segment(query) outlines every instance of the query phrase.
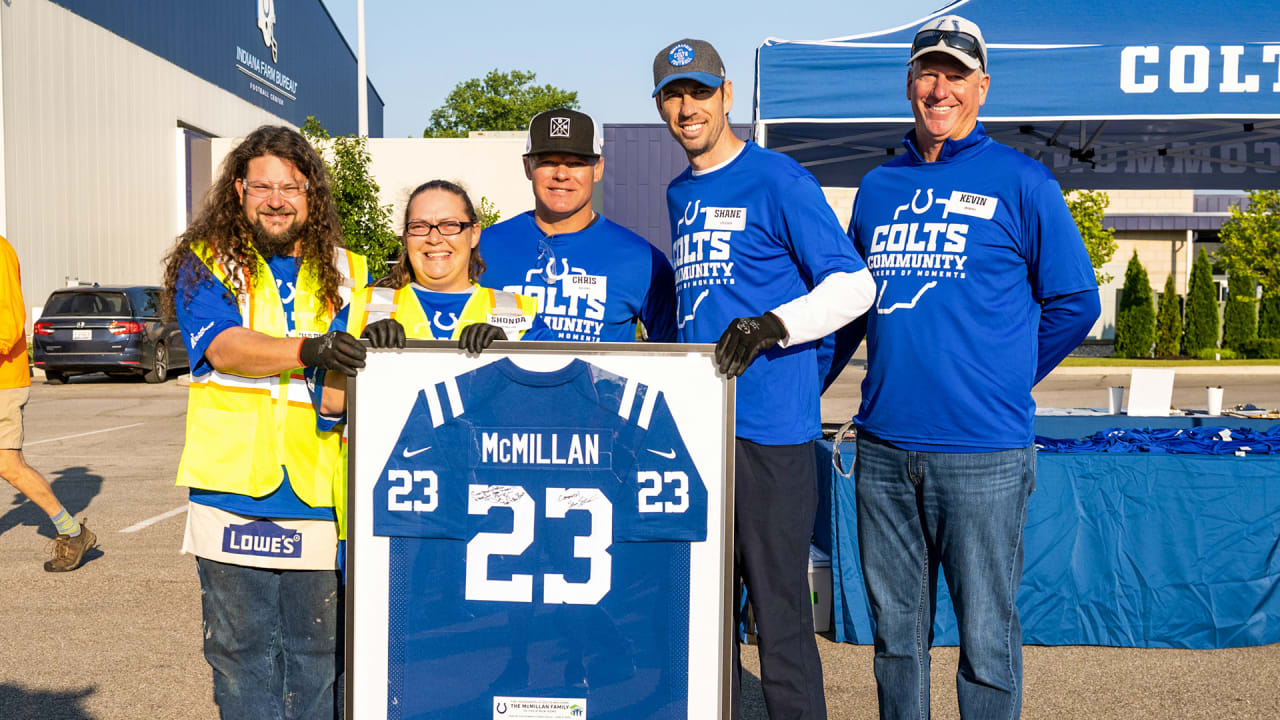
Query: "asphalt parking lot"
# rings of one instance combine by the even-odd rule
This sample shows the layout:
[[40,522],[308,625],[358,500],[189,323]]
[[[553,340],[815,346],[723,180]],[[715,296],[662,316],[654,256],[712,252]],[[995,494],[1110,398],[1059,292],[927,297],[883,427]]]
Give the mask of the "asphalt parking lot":
[[[91,375],[57,387],[35,380],[26,420],[27,460],[49,479],[68,510],[95,529],[101,548],[74,574],[48,574],[41,569],[54,533],[43,512],[4,485],[0,492],[0,556],[0,720],[118,720],[216,717],[209,670],[201,655],[199,588],[192,558],[178,553],[184,524],[185,492],[172,486],[183,438],[186,387],[175,380],[158,386]],[[1280,697],[1273,688],[1280,673],[1280,645],[1217,651],[1147,650],[1082,647],[1027,647],[1025,718],[1271,718],[1280,716]],[[821,637],[830,718],[836,720],[877,717],[870,648],[836,643]],[[1188,375],[1175,390],[1175,403],[1190,408],[1208,383],[1226,386],[1228,405],[1246,397],[1259,406],[1280,407],[1280,372],[1235,374],[1218,378]],[[1060,407],[1104,405],[1106,385],[1116,383],[1103,374],[1067,373],[1049,377],[1037,392],[1039,404]],[[933,654],[934,717],[955,718],[955,648],[937,648]],[[857,399],[858,368],[852,367],[824,400],[824,420],[849,416]],[[766,717],[753,677],[744,684],[745,720],[761,720]],[[744,647],[744,667],[758,674],[754,651]]]

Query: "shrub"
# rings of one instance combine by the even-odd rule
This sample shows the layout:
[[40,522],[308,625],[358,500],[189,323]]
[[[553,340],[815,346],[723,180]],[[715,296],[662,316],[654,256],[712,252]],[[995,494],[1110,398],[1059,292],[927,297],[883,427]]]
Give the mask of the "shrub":
[[1230,349],[1224,348],[1220,349],[1214,348],[1204,348],[1195,353],[1196,358],[1202,360],[1220,360],[1236,359],[1238,356],[1236,352]]
[[1258,338],[1280,338],[1280,292],[1265,294],[1261,301],[1259,313]]
[[1203,248],[1193,264],[1185,311],[1185,322],[1183,346],[1185,352],[1199,357],[1198,352],[1203,349],[1218,347],[1218,306],[1210,261]]
[[1222,346],[1239,350],[1242,344],[1257,337],[1255,290],[1253,280],[1247,276],[1234,272],[1229,276],[1228,297],[1224,313]]
[[1175,356],[1180,355],[1182,331],[1182,321],[1181,300],[1176,291],[1176,277],[1170,272],[1158,304],[1156,327],[1155,356]]
[[1137,358],[1150,356],[1155,339],[1155,314],[1151,289],[1147,273],[1135,251],[1127,267],[1118,313],[1115,338],[1115,354],[1121,357]]
[[1245,342],[1241,344],[1240,351],[1243,357],[1254,359],[1280,359],[1280,338],[1256,338]]

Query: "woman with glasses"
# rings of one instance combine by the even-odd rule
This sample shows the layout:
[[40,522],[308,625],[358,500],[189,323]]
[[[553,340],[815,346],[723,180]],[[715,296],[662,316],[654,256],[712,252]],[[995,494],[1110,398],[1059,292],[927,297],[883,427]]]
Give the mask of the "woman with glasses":
[[330,329],[344,329],[352,334],[369,339],[374,348],[403,348],[407,339],[456,339],[462,349],[478,354],[496,339],[519,339],[534,326],[537,304],[534,298],[482,287],[476,283],[486,267],[477,249],[481,233],[475,208],[464,189],[446,180],[432,180],[413,190],[405,209],[402,253],[388,274],[353,296],[351,303],[336,317]]
[[[339,312],[328,328],[368,338],[373,348],[404,348],[408,339],[454,339],[466,352],[479,353],[497,339],[555,338],[537,315],[537,301],[530,297],[482,287],[477,282],[485,267],[477,249],[481,233],[475,208],[467,193],[455,183],[434,179],[417,187],[411,194],[405,210],[402,252],[389,273],[352,296],[351,302]],[[315,380],[321,388],[318,426],[322,431],[334,428],[345,412],[346,375],[329,373]],[[345,540],[344,499],[337,498],[339,538]],[[345,489],[343,482],[334,487]]]

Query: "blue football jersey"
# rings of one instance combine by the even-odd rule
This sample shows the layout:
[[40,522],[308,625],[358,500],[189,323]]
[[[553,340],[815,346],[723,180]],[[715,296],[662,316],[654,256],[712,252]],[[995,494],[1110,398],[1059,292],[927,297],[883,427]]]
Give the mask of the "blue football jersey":
[[688,665],[689,543],[706,539],[707,493],[661,392],[578,360],[555,372],[531,372],[503,359],[421,391],[373,491],[373,534],[391,537],[388,637],[388,716],[391,720],[492,717],[497,703],[542,698],[569,699],[593,719],[687,719]]

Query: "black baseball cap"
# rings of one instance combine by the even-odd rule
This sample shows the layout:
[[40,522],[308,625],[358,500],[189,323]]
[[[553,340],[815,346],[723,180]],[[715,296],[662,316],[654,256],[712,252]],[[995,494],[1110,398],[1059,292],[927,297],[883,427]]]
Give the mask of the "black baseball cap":
[[668,83],[682,79],[691,79],[711,88],[718,88],[723,84],[725,77],[724,65],[718,53],[712,45],[706,41],[686,38],[670,44],[656,55],[653,64],[654,83],[653,98]]
[[529,125],[525,156],[547,153],[565,153],[594,158],[599,157],[602,153],[602,140],[598,126],[590,116],[579,111],[568,109],[553,109],[534,115]]

